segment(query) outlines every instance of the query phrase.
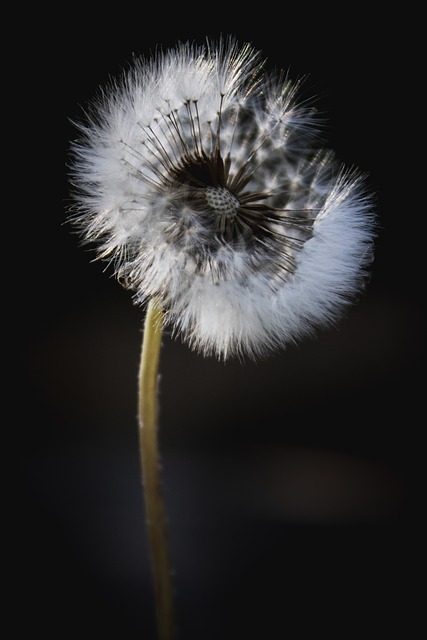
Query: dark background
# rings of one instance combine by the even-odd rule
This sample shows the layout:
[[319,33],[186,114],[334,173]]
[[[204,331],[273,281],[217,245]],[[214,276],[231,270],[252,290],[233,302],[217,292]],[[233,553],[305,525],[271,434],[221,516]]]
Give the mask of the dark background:
[[327,115],[326,137],[340,159],[369,173],[369,183],[376,194],[379,229],[372,279],[364,296],[337,327],[259,363],[222,363],[193,354],[186,346],[165,337],[161,356],[160,439],[173,560],[180,640],[205,640],[237,638],[386,637],[393,631],[400,637],[409,637],[421,603],[415,586],[420,564],[418,541],[420,457],[423,410],[418,370],[423,337],[419,296],[421,277],[416,244],[423,230],[411,201],[413,159],[404,146],[413,133],[416,102],[406,100],[408,41],[402,54],[402,38],[411,34],[404,15],[375,16],[368,8],[279,11],[270,5],[232,9],[218,5],[182,6],[153,5],[153,11],[125,3],[90,15],[74,7],[54,16],[37,12],[37,25],[53,18],[55,26],[36,29],[24,48],[29,67],[23,131],[29,179],[34,179],[23,215],[23,241],[28,270],[18,281],[17,327],[24,349],[16,377],[19,393],[12,421],[18,425],[24,494],[17,507],[22,524],[16,529],[16,593],[22,615],[16,624],[31,620],[32,629],[46,638],[84,637],[155,638],[152,594],[139,467],[136,414],[138,365],[143,314],[91,253],[81,247],[65,220],[69,191],[66,166],[68,146],[76,132],[70,122],[103,84],[131,61],[133,53],[149,54],[156,46],[230,33],[262,50],[272,66],[287,69],[294,80],[305,75],[304,96],[316,95],[318,108]]

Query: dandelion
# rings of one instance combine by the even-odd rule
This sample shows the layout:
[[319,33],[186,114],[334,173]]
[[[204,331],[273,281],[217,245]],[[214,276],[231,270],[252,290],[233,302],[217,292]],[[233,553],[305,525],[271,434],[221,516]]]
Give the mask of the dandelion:
[[339,167],[330,152],[312,149],[318,129],[312,112],[296,103],[296,88],[282,75],[275,79],[264,73],[260,54],[247,45],[239,48],[235,41],[222,42],[217,46],[210,42],[204,49],[184,44],[151,60],[138,60],[123,81],[102,94],[87,124],[82,126],[83,138],[75,144],[74,176],[80,191],[79,212],[73,217],[87,240],[96,243],[99,257],[113,261],[119,282],[133,291],[137,304],[156,297],[164,312],[163,323],[199,351],[225,358],[238,354],[257,356],[298,340],[318,328],[335,322],[363,284],[363,276],[371,260],[372,216],[370,199],[364,191],[362,175]]
[[[224,359],[234,356],[256,357],[295,342],[319,328],[335,323],[361,291],[372,260],[374,218],[371,201],[360,172],[343,168],[331,152],[319,149],[315,111],[298,102],[299,83],[292,84],[284,73],[270,75],[259,52],[230,38],[200,45],[181,44],[150,59],[136,58],[130,70],[100,94],[89,110],[85,122],[78,124],[81,136],[73,145],[72,177],[76,190],[76,205],[71,219],[86,241],[95,245],[99,259],[109,260],[120,283],[133,292],[135,303],[148,306],[140,380],[141,448],[144,452],[143,435],[156,430],[156,371],[161,332],[165,327],[198,351]],[[154,463],[142,455],[147,512],[160,479],[147,480]],[[152,538],[157,542],[165,535],[161,525]],[[167,558],[158,573],[168,573]],[[171,594],[165,607],[171,608]]]

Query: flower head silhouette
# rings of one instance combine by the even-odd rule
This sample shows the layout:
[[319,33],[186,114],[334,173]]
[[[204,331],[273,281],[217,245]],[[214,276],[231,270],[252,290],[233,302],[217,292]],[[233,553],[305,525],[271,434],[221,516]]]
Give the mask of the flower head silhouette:
[[202,46],[181,44],[150,59],[135,59],[132,69],[98,96],[85,122],[79,124],[81,136],[73,145],[73,179],[76,186],[76,209],[72,218],[85,239],[96,244],[99,257],[112,261],[119,281],[134,292],[135,301],[142,304],[155,296],[163,308],[165,325],[199,351],[224,358],[238,354],[260,355],[278,346],[282,346],[335,321],[360,290],[372,259],[374,218],[371,199],[365,190],[363,177],[355,170],[344,170],[330,152],[316,148],[318,128],[314,113],[297,103],[297,88],[284,75],[267,75],[259,52],[230,38]]

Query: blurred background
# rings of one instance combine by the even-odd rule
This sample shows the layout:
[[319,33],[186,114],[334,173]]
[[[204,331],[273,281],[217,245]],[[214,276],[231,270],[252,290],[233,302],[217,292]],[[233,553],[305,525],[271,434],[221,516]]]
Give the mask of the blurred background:
[[[367,10],[276,10],[272,6],[234,9],[213,5],[146,8],[126,3],[91,14],[73,8],[73,15],[54,16],[55,28],[36,31],[25,52],[31,67],[23,132],[32,154],[27,160],[34,183],[25,216],[24,246],[29,266],[19,297],[19,342],[25,345],[17,376],[21,399],[15,402],[25,494],[17,506],[22,524],[17,528],[18,598],[33,627],[47,638],[86,637],[155,638],[153,601],[140,476],[136,414],[138,365],[143,314],[88,249],[83,248],[65,220],[69,191],[66,165],[69,143],[76,133],[70,123],[104,83],[129,63],[134,53],[148,55],[158,46],[230,33],[262,50],[272,67],[285,68],[293,80],[305,76],[304,97],[316,96],[318,108],[327,116],[325,136],[342,161],[367,173],[376,198],[380,226],[372,278],[364,296],[337,327],[259,363],[219,362],[193,354],[186,346],[165,337],[161,356],[160,441],[173,561],[180,640],[210,640],[236,638],[307,638],[318,632],[331,637],[386,637],[392,630],[407,638],[420,605],[414,580],[419,568],[418,529],[422,404],[419,368],[423,337],[416,244],[421,232],[409,201],[404,140],[412,131],[412,118],[403,96],[406,68],[397,43],[407,27],[400,16],[376,17]],[[51,16],[42,12],[36,15],[40,25]]]

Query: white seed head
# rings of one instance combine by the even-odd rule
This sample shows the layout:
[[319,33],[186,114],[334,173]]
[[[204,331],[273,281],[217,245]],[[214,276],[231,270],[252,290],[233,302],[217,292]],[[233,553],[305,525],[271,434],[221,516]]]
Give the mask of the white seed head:
[[334,322],[360,291],[372,259],[374,214],[360,174],[338,167],[332,153],[316,148],[317,130],[313,113],[297,104],[298,83],[293,86],[284,75],[272,78],[265,72],[259,52],[230,38],[200,46],[182,44],[149,60],[137,59],[129,73],[105,89],[86,121],[78,125],[82,135],[73,145],[73,181],[76,186],[75,209],[71,217],[86,241],[96,244],[98,257],[112,261],[119,281],[134,292],[135,302],[142,304],[155,295],[163,304],[166,324],[197,350],[224,358],[235,354],[255,356],[297,340],[317,328]]

